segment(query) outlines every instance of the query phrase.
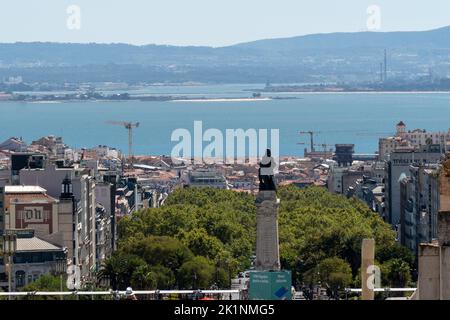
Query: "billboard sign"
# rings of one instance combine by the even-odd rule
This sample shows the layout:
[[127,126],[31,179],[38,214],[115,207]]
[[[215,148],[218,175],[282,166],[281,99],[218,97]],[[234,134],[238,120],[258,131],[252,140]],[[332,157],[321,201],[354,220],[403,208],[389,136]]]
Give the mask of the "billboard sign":
[[292,285],[291,272],[289,271],[275,271],[271,272],[267,271],[257,271],[253,272],[250,272],[249,295],[250,300],[292,300],[292,294],[291,289]]

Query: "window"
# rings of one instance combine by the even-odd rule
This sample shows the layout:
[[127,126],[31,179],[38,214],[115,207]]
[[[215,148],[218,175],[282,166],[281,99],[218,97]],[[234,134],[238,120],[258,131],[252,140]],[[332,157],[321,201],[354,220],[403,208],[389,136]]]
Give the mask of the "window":
[[16,281],[15,279],[16,285],[17,287],[21,287],[25,286],[25,271],[21,270],[17,271],[16,270],[15,278],[16,276]]

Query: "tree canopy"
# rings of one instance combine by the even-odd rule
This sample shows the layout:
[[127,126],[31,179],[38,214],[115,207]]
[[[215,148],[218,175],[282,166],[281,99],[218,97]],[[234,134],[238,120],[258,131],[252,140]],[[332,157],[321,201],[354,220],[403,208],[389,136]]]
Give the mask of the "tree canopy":
[[[109,277],[118,273],[117,285],[122,288],[133,282],[138,287],[179,288],[194,287],[205,288],[214,285],[229,286],[229,278],[249,267],[255,251],[256,233],[256,216],[255,197],[245,193],[207,188],[187,188],[175,190],[168,198],[163,207],[142,210],[124,218],[119,223],[119,249],[105,264],[104,271]],[[278,189],[278,196],[281,200],[279,219],[280,252],[282,267],[292,271],[295,285],[308,282],[308,275],[318,268],[323,270],[320,281],[325,282],[333,290],[346,286],[358,277],[362,238],[374,237],[376,242],[376,260],[385,265],[384,269],[389,271],[382,280],[386,283],[398,283],[402,280],[410,281],[410,272],[415,257],[396,242],[394,230],[359,200],[329,193],[326,189],[317,187],[302,189],[291,186]],[[125,260],[127,267],[121,265],[120,260]],[[401,270],[394,269],[400,264]],[[139,281],[146,285],[138,285]]]

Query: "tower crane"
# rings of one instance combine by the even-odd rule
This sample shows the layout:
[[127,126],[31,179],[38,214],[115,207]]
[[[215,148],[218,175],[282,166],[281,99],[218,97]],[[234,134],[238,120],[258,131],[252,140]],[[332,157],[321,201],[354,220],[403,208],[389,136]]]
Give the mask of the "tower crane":
[[314,152],[315,150],[314,145],[315,147],[314,142],[314,135],[319,133],[321,132],[313,131],[301,131],[298,133],[302,135],[306,134],[310,135],[310,146],[311,152]]
[[124,128],[128,130],[128,156],[131,162],[132,162],[133,158],[133,148],[132,150],[133,144],[133,129],[139,127],[139,122],[134,122],[136,123],[131,122],[119,121],[108,121],[107,123],[112,125],[123,126]]

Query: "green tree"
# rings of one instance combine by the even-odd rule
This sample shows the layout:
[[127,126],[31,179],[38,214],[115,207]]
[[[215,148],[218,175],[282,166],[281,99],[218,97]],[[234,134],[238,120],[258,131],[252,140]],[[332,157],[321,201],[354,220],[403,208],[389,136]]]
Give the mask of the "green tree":
[[147,236],[143,237],[132,237],[122,243],[119,251],[125,252],[139,257],[145,261],[148,264],[152,266],[159,265],[164,266],[170,269],[174,272],[179,269],[184,262],[193,256],[192,252],[179,240],[175,238],[167,236]]
[[[177,278],[179,287],[191,284],[191,279],[185,279],[179,274],[182,267],[198,265],[194,256],[203,257],[203,262],[212,265],[213,269],[211,281],[229,285],[229,279],[250,266],[250,257],[255,253],[256,229],[256,210],[253,195],[209,188],[180,188],[169,195],[163,207],[142,210],[124,218],[119,223],[119,252],[139,257],[154,271],[158,288],[176,285]],[[364,238],[376,238],[376,258],[381,264],[397,257],[413,270],[414,258],[409,251],[397,244],[394,230],[359,200],[329,193],[325,188],[311,187],[304,189],[290,187],[280,187],[277,192],[281,202],[279,214],[280,259],[283,268],[292,270],[294,285],[309,281],[321,281],[311,276],[311,270],[316,269],[325,259],[336,257],[349,264],[352,276],[357,277],[361,262],[361,243]],[[339,281],[346,282],[347,276]]]
[[197,256],[192,259],[186,262],[182,265],[178,274],[179,276],[179,283],[182,288],[205,289],[209,288],[213,284],[215,273],[214,275],[215,269],[213,265],[209,260],[204,257]]
[[220,252],[224,250],[223,245],[220,240],[215,237],[209,235],[204,228],[197,228],[182,234],[182,243],[186,245],[194,254],[206,257],[209,259],[216,257]]
[[[44,274],[34,281],[22,288],[22,291],[59,291],[61,290],[60,285],[60,277],[51,275],[49,274]],[[63,290],[67,291],[67,287],[66,289],[63,285]]]
[[[28,284],[21,289],[21,291],[25,292],[42,291],[57,292],[61,291],[61,284],[59,276],[54,276],[50,274],[44,274],[34,281]],[[58,296],[54,296],[48,295],[50,296],[39,296],[27,297],[24,299],[41,300],[58,300],[61,298]],[[63,291],[67,291],[67,287],[63,284]]]
[[173,289],[176,285],[176,279],[175,274],[170,268],[160,265],[154,265],[156,266],[151,266],[150,269],[154,274],[156,278],[156,287],[159,289]]
[[352,271],[350,265],[344,260],[340,258],[336,257],[328,258],[321,261],[318,267],[319,278],[322,284],[328,289],[329,289],[333,298],[339,298],[339,292],[351,284],[352,280]]
[[377,246],[376,255],[378,261],[383,262],[393,259],[399,259],[407,263],[410,267],[414,266],[415,262],[415,257],[412,251],[398,243],[395,243],[389,246]]
[[[321,261],[329,257],[338,257],[350,263],[353,277],[357,275],[361,262],[361,243],[364,238],[375,238],[377,250],[383,256],[393,256],[400,250],[395,240],[395,234],[391,229],[377,214],[373,212],[362,202],[356,199],[348,199],[342,196],[329,193],[326,189],[315,187],[299,189],[292,186],[279,189],[278,195],[281,199],[281,204],[279,218],[280,240],[280,250],[282,266],[293,271],[294,282],[304,282],[305,272],[319,265]],[[408,264],[413,262],[408,259]]]
[[151,270],[150,266],[146,265],[141,265],[136,268],[132,274],[131,279],[131,285],[133,289],[138,290],[147,290],[156,289],[157,285],[157,277],[155,273]]
[[[129,217],[122,218],[118,226],[120,239],[119,247],[125,248],[130,242],[134,242],[138,239],[149,236],[164,236],[181,239],[185,243],[189,242],[196,254],[211,256],[216,251],[221,250],[229,252],[239,263],[241,269],[249,267],[249,257],[253,254],[255,242],[255,234],[256,210],[254,204],[254,197],[247,194],[234,192],[229,190],[221,190],[206,188],[199,189],[193,188],[178,189],[169,196],[163,207],[142,210]],[[201,241],[199,234],[207,236],[205,241]]]
[[410,266],[404,261],[400,259],[391,259],[382,264],[380,268],[381,270],[381,277],[383,285],[388,287],[395,288],[403,288],[409,286],[411,281],[411,273]]
[[141,258],[135,255],[121,251],[116,251],[112,257],[106,260],[102,269],[99,273],[101,277],[106,277],[110,279],[111,284],[114,289],[123,290],[130,286],[133,274],[137,269],[145,267],[146,265],[145,261]]

